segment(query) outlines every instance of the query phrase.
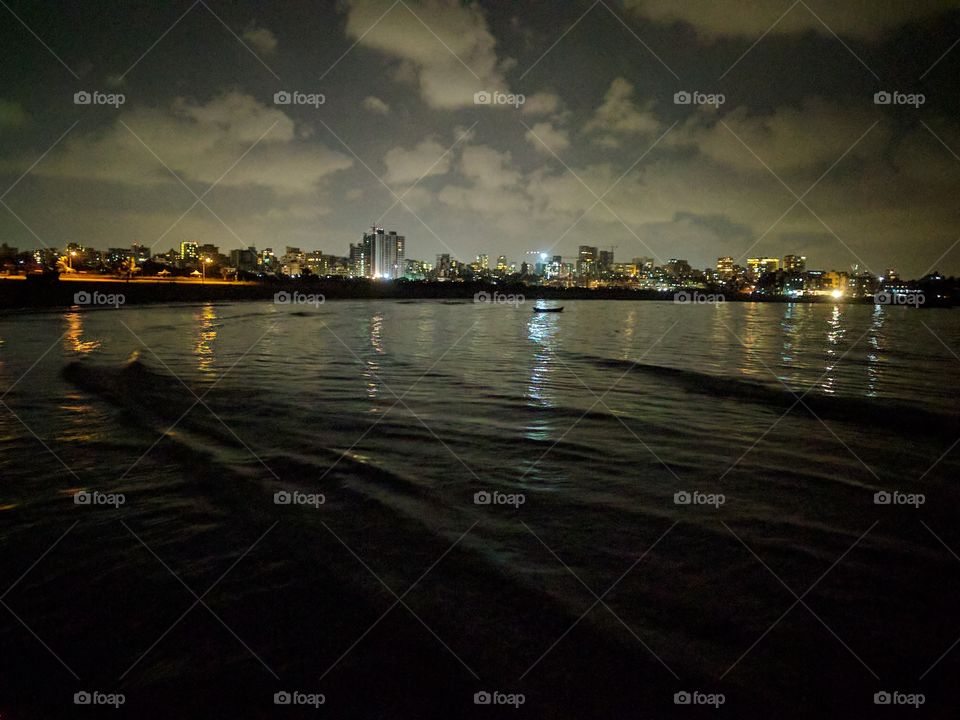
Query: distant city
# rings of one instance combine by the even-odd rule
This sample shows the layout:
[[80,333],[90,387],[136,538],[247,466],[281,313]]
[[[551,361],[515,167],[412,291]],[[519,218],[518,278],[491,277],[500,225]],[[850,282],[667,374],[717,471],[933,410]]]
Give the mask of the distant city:
[[343,256],[287,246],[279,256],[273,249],[235,249],[223,254],[217,245],[187,241],[161,255],[142,245],[98,250],[70,242],[63,250],[48,248],[20,252],[4,243],[0,248],[0,273],[7,277],[44,273],[72,276],[144,278],[242,280],[297,280],[350,278],[374,281],[511,282],[551,288],[608,288],[665,292],[681,289],[718,289],[730,294],[799,297],[865,298],[882,291],[907,294],[918,292],[919,287],[946,280],[937,271],[915,280],[902,279],[895,268],[888,268],[880,276],[854,265],[848,270],[810,268],[807,256],[788,254],[781,257],[752,257],[741,266],[732,256],[718,257],[714,268],[694,269],[687,260],[675,258],[661,264],[648,257],[632,257],[628,262],[615,259],[615,247],[579,246],[576,258],[529,250],[518,260],[500,254],[492,264],[488,254],[479,254],[469,263],[446,253],[436,255],[435,262],[406,258],[406,236],[373,225]]

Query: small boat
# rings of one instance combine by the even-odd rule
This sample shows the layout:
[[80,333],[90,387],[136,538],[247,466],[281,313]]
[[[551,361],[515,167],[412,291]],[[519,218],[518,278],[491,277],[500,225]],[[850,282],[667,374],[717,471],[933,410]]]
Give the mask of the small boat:
[[563,312],[563,306],[557,307],[548,307],[550,308],[542,307],[535,307],[533,308],[533,312],[538,313],[542,313]]

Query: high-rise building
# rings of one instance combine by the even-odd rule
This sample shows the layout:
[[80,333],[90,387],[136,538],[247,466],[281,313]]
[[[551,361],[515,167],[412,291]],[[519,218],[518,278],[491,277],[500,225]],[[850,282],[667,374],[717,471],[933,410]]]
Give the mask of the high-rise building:
[[666,265],[665,268],[670,276],[674,278],[682,278],[686,277],[692,273],[692,269],[688,261],[684,259],[670,259]]
[[351,277],[369,277],[370,260],[369,248],[366,242],[356,244],[351,243],[349,247],[349,265]]
[[726,256],[717,258],[716,271],[718,276],[722,279],[728,279],[734,275],[734,259],[730,256]]
[[272,248],[266,248],[258,254],[257,263],[259,270],[266,273],[275,273],[278,267],[278,262]]
[[747,266],[750,272],[756,277],[764,273],[772,273],[777,272],[780,268],[780,258],[748,258],[747,262]]
[[445,253],[436,255],[436,263],[434,269],[437,279],[449,279],[452,274],[452,265],[451,256]]
[[804,272],[806,268],[806,256],[791,255],[784,256],[783,261],[783,269],[787,272]]
[[544,263],[543,272],[547,278],[555,278],[560,277],[563,273],[563,267],[562,256],[558,255],[554,255],[549,263]]
[[497,273],[501,274],[505,274],[510,271],[510,267],[507,260],[506,256],[501,255],[497,257],[496,269]]
[[180,259],[183,261],[196,261],[199,257],[199,247],[197,243],[183,241],[180,245]]
[[148,262],[151,257],[151,248],[134,242],[131,247],[131,255],[137,264],[142,264]]
[[606,272],[611,270],[614,263],[614,254],[613,250],[600,250],[597,254],[597,268],[598,272]]
[[429,264],[421,260],[411,259],[406,259],[404,276],[410,279],[420,280],[425,279],[432,268],[431,268]]
[[830,271],[823,274],[822,285],[824,289],[844,291],[847,288],[849,280],[849,273],[842,271]]
[[293,277],[299,277],[305,268],[305,262],[306,254],[298,247],[287,246],[285,252],[280,261],[281,272],[285,275]]
[[369,259],[364,276],[376,279],[397,279],[403,276],[405,269],[405,237],[398,235],[395,231],[385,232],[382,227],[372,226],[370,232],[363,235],[362,244]]
[[199,257],[205,260],[209,258],[210,262],[219,263],[223,260],[220,254],[218,246],[208,243],[201,245],[199,245],[198,252]]
[[580,277],[595,275],[597,268],[598,248],[594,246],[579,246],[577,264],[577,273]]
[[237,249],[231,250],[230,257],[230,266],[238,270],[250,272],[256,269],[257,261],[257,251],[253,246],[246,249]]

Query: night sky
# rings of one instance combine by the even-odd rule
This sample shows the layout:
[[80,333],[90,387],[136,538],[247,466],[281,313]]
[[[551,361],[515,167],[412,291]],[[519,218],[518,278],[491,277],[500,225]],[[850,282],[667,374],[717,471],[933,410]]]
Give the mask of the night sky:
[[[644,0],[568,2],[357,1],[348,2],[46,3],[0,0],[0,47],[4,48],[0,95],[0,240],[20,248],[81,244],[105,249],[140,242],[161,253],[186,240],[219,244],[222,250],[251,245],[281,252],[288,245],[340,255],[374,222],[408,236],[407,257],[431,260],[442,251],[468,261],[481,252],[521,261],[529,250],[574,257],[578,245],[616,246],[616,260],[686,258],[696,267],[714,266],[717,256],[806,254],[811,268],[848,269],[853,263],[881,275],[891,265],[910,277],[933,270],[960,275],[960,59],[960,1]],[[478,91],[524,94],[523,105],[476,105]],[[78,91],[125,95],[122,106],[74,104]],[[277,105],[279,91],[324,95],[323,105]],[[720,106],[674,104],[679,91],[725,96]],[[875,104],[876,92],[924,95],[921,104]]]

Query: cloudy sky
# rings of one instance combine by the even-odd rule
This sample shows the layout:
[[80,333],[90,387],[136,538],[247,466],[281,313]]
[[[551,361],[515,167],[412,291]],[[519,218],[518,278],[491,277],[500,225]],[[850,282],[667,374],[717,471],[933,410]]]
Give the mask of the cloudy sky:
[[[98,3],[59,4],[4,0],[0,4],[0,42],[5,49],[0,93],[0,240],[21,248],[77,242],[102,248],[142,243],[162,252],[186,240],[281,250],[288,245],[340,254],[372,223],[408,236],[408,256],[431,260],[441,251],[469,260],[480,251],[522,261],[529,250],[574,257],[578,245],[616,246],[616,257],[686,258],[697,267],[713,266],[718,255],[806,254],[812,267],[845,269],[856,263],[879,274],[891,265],[912,276],[934,269],[960,275],[960,44],[960,0],[593,0],[575,1],[366,0],[266,3],[202,0],[117,7]],[[477,92],[497,93],[517,103],[476,104]],[[77,92],[99,93],[90,104],[76,104]],[[691,93],[693,102],[677,104],[676,93]],[[890,93],[891,103],[878,105],[876,93]]]

